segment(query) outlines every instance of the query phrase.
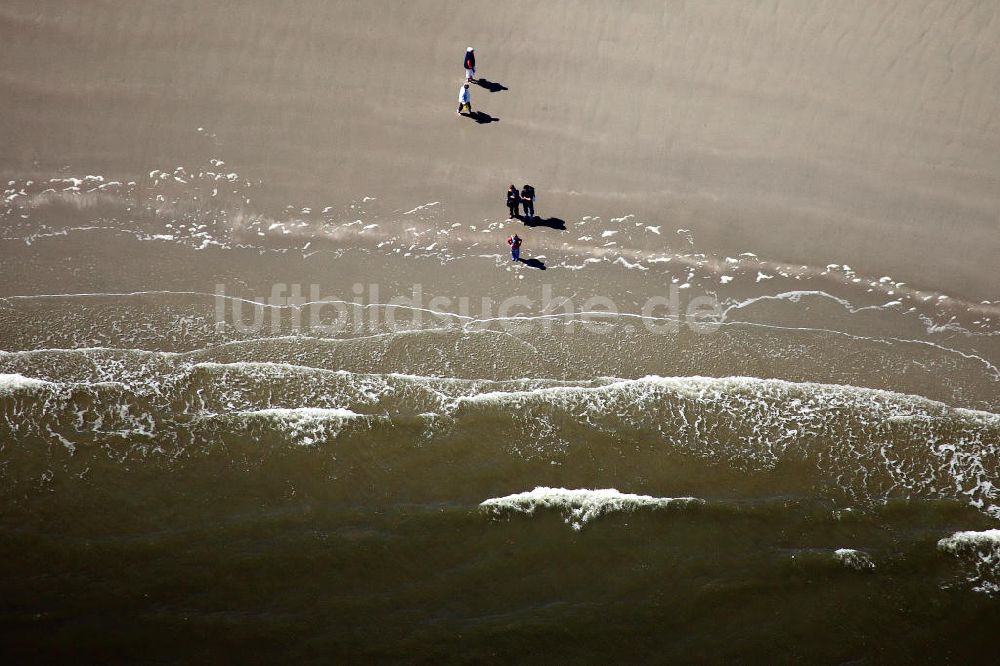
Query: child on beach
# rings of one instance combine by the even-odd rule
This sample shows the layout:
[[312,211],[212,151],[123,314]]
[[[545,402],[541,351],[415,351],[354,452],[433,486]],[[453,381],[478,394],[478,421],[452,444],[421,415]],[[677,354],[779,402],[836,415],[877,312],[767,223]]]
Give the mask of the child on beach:
[[464,110],[471,114],[471,94],[469,84],[467,83],[460,88],[459,99],[459,105],[457,113],[461,115]]
[[515,233],[514,235],[508,237],[507,241],[510,246],[511,250],[512,261],[519,261],[520,249],[522,241]]
[[506,202],[509,210],[509,219],[514,219],[518,218],[518,210],[520,203],[520,195],[515,185],[511,184],[507,192]]
[[473,47],[469,46],[467,49],[464,59],[463,64],[466,74],[467,82],[471,82],[474,80],[475,72],[475,56]]

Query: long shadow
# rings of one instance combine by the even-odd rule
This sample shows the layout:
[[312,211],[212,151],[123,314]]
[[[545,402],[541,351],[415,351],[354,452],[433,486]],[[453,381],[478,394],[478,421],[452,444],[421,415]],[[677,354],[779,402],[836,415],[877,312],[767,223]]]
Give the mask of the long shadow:
[[520,260],[523,264],[529,267],[534,268],[541,270],[546,270],[545,264],[541,260],[534,258],[524,259]]
[[490,81],[487,79],[481,78],[476,80],[473,82],[491,92],[505,91],[509,89],[501,83]]
[[494,122],[499,122],[500,118],[494,117],[481,111],[475,111],[468,114],[461,114],[473,120],[479,124],[488,124]]
[[564,220],[554,217],[546,218],[534,217],[532,218],[523,218],[524,226],[533,227],[545,227],[560,230],[566,230],[567,228]]

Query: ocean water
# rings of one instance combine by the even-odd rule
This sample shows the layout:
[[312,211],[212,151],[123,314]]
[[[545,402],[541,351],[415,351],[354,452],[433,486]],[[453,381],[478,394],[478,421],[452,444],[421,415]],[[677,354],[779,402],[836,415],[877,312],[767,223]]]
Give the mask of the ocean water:
[[[990,648],[996,624],[1000,566],[996,338],[990,332],[928,325],[931,315],[889,307],[864,310],[864,298],[835,289],[773,290],[730,298],[712,332],[645,330],[641,313],[601,316],[584,329],[583,315],[435,316],[414,329],[317,331],[281,319],[272,331],[270,314],[285,309],[244,302],[242,329],[234,324],[231,297],[196,291],[200,280],[149,275],[148,264],[177,252],[191,273],[231,261],[285,264],[294,275],[316,258],[258,247],[196,249],[177,240],[142,238],[115,230],[87,230],[47,239],[8,239],[5,266],[37,266],[76,240],[89,252],[131,257],[114,264],[123,291],[54,291],[69,282],[57,274],[47,290],[2,298],[6,351],[0,354],[3,634],[12,658],[197,661],[261,660],[548,661],[975,661]],[[362,247],[370,262],[413,263],[433,286],[454,262],[381,256]],[[594,276],[638,287],[647,274],[614,264]],[[248,324],[258,310],[268,325],[258,332]],[[593,279],[580,269],[573,289]]]
[[[990,662],[1000,616],[1000,301],[989,276],[964,292],[915,268],[917,280],[853,266],[850,253],[816,252],[800,261],[749,246],[737,252],[702,237],[694,223],[620,198],[591,202],[530,227],[470,208],[454,191],[414,192],[373,174],[324,186],[322,168],[300,166],[317,153],[298,131],[329,142],[290,92],[324,70],[295,30],[327,16],[318,3],[246,9],[230,34],[223,3],[187,26],[170,7],[15,3],[0,11],[2,74],[18,95],[8,99],[0,246],[0,653],[7,662],[191,662],[960,663]],[[218,73],[201,60],[217,48],[231,62],[273,63],[274,68],[241,86],[229,79],[214,98]],[[504,239],[512,230],[526,235],[528,264],[511,265]],[[43,55],[60,39],[77,59]],[[906,228],[895,229],[901,249],[888,263],[904,261]],[[699,297],[708,305],[700,319],[686,309]],[[359,139],[352,159],[374,160]]]

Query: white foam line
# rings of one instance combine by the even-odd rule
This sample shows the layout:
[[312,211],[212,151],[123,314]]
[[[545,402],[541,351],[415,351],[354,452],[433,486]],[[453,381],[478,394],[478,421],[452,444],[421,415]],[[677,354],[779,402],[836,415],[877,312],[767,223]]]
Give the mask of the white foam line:
[[769,300],[786,300],[797,304],[803,296],[815,296],[828,298],[836,302],[852,314],[867,310],[881,310],[900,303],[899,301],[894,301],[881,305],[873,305],[856,307],[849,301],[820,290],[796,290],[775,294],[758,296],[735,303],[725,308],[720,315],[721,321],[725,321],[727,315],[730,311],[747,307],[757,302]]
[[191,354],[219,349],[230,346],[237,346],[250,343],[278,341],[327,342],[341,342],[345,343],[366,340],[371,340],[395,336],[416,335],[426,333],[450,332],[459,330],[452,327],[437,327],[422,329],[411,329],[351,337],[318,337],[302,335],[293,335],[255,338],[244,340],[235,340],[183,353]]
[[744,376],[711,377],[701,376],[680,376],[664,377],[656,375],[648,375],[638,379],[602,378],[603,384],[554,386],[507,392],[494,391],[467,396],[459,396],[454,399],[458,402],[487,402],[498,399],[521,398],[574,393],[584,394],[642,385],[666,385],[675,389],[692,391],[724,384],[760,384],[788,389],[847,391],[859,394],[880,396],[888,398],[915,400],[949,410],[960,410],[966,416],[994,421],[1000,420],[1000,415],[987,411],[953,407],[940,401],[917,395],[879,389],[842,384],[811,382],[796,382],[779,379]]
[[200,368],[228,370],[243,369],[278,369],[295,372],[301,372],[311,374],[328,374],[346,376],[356,374],[345,370],[339,370],[274,361],[240,361],[226,362],[204,361],[191,364],[190,369],[196,369]]
[[[835,282],[852,289],[856,289],[860,286],[868,286],[871,280],[861,278],[859,285],[847,276],[814,267],[759,260],[753,253],[744,253],[732,264],[776,270],[786,276],[793,275],[796,279],[809,278]],[[731,267],[730,262],[707,258],[696,255],[674,254],[669,259],[690,268],[707,268],[714,273],[723,274]],[[896,298],[903,296],[914,299],[920,294],[930,294],[934,296],[942,296],[937,292],[930,292],[902,286],[891,283],[877,283],[873,288],[887,295],[890,291],[894,292]],[[947,301],[950,306],[960,306],[969,311],[993,315],[1000,314],[1000,309],[993,304],[975,303],[960,299],[952,298]],[[635,260],[651,263],[666,261],[667,257],[655,257],[654,253],[621,247],[613,250],[620,256],[628,255]],[[564,245],[562,249],[581,255],[594,255],[603,256],[609,252],[601,248],[575,245]],[[967,336],[996,335],[1000,333],[982,333],[960,329]],[[847,304],[852,312],[868,309],[882,309],[884,305],[855,308]]]
[[[874,282],[873,288],[881,292],[892,290],[909,298],[917,299],[922,293],[941,298],[943,294],[900,286],[891,282],[875,281],[865,278],[854,278],[855,273],[845,266],[846,274],[830,271],[836,264],[828,265],[825,269],[797,264],[759,260],[755,254],[746,252],[741,254],[738,263],[748,263],[759,268],[767,266],[783,274],[793,274],[798,279],[804,277],[835,281],[850,288],[856,288]],[[949,307],[963,307],[967,310],[993,315],[1000,314],[1000,308],[994,304],[974,303],[955,298],[948,298]],[[722,273],[727,267],[724,262],[713,259],[694,259],[687,255],[674,255],[677,262],[697,267],[705,266],[717,273]],[[91,230],[104,229],[129,233],[143,240],[149,240],[149,233],[115,227],[78,227],[71,230]],[[633,260],[650,260],[650,252],[626,248],[615,248],[619,256],[629,255]],[[581,246],[569,246],[564,249],[581,254],[605,254],[604,249]],[[285,253],[287,249],[262,248],[251,245],[236,244],[235,247],[244,247],[263,252],[274,252]],[[408,215],[423,209],[438,205],[438,200],[417,207],[402,214]],[[960,329],[964,334],[972,336],[987,335],[1000,335],[1000,333],[982,333]],[[250,217],[251,221],[258,219],[270,220],[258,214]],[[687,229],[678,229],[676,233],[688,233]],[[865,306],[865,308],[877,309],[885,306]],[[225,243],[214,242],[220,246],[228,247]],[[14,238],[0,240],[24,240]],[[383,234],[377,238],[388,237]]]
[[[257,307],[273,309],[299,309],[319,305],[342,305],[362,309],[391,308],[424,313],[440,317],[467,321],[465,325],[510,320],[522,321],[581,316],[624,317],[654,322],[679,320],[677,316],[656,317],[648,315],[600,311],[588,311],[534,315],[518,315],[507,317],[476,318],[468,315],[393,303],[372,303],[366,304],[338,299],[325,299],[297,304],[273,304],[230,295],[196,291],[144,290],[131,292],[108,292],[56,293],[25,295],[15,295],[0,297],[0,301],[41,299],[78,298],[129,297],[161,295],[197,296],[243,303]],[[789,300],[796,303],[803,296],[812,295],[829,298],[837,302],[852,314],[867,309],[879,309],[884,306],[853,307],[848,301],[822,291],[793,291],[756,297],[728,306],[720,315],[719,324],[740,324],[755,325],[754,322],[727,322],[726,317],[731,310],[741,309],[761,300]],[[828,329],[785,327],[775,327],[790,330],[809,330],[835,332]],[[975,356],[966,357],[982,360]],[[945,347],[939,348],[954,351]]]
[[540,378],[497,380],[476,378],[443,377],[394,372],[386,373],[365,373],[339,369],[332,369],[281,362],[269,361],[241,361],[227,362],[205,361],[191,364],[190,368],[201,368],[226,370],[233,369],[253,369],[272,370],[277,369],[308,374],[315,373],[346,377],[371,378],[387,378],[430,383],[442,383],[467,386],[487,384],[494,385],[506,385],[513,384],[522,385],[527,382],[557,384],[553,388],[564,386],[571,387],[575,382],[553,378]]
[[868,337],[831,329],[807,327],[789,327],[762,323],[738,321],[723,323],[719,326],[747,326],[774,330],[825,333],[841,336],[856,340],[886,344],[899,343],[920,344],[933,347],[946,352],[956,354],[970,360],[978,361],[984,365],[992,372],[994,381],[1000,381],[1000,369],[981,356],[928,341],[892,337],[886,338]]
[[[386,303],[376,303],[364,304],[336,299],[327,299],[296,304],[271,304],[229,295],[192,291],[148,290],[122,293],[106,292],[54,294],[17,295],[0,297],[0,301],[5,300],[18,300],[74,298],[134,297],[156,295],[182,295],[218,298],[264,308],[281,309],[299,309],[316,305],[332,305],[339,304],[363,309],[392,308],[423,313],[466,321],[464,326],[501,321],[531,321],[536,320],[586,316],[617,317],[631,318],[649,321],[674,321],[680,319],[676,316],[655,317],[647,315],[601,311],[584,311],[569,313],[556,313],[536,315],[515,315],[504,317],[477,318],[467,315],[405,305]],[[296,338],[303,339],[303,336],[285,336],[292,339]]]
[[58,386],[57,383],[30,377],[15,373],[16,374],[0,374],[0,392],[11,392],[26,389],[33,389],[37,388]]
[[[431,383],[444,383],[471,386],[531,386],[510,391],[490,391],[473,395],[452,397],[455,403],[488,401],[492,400],[576,393],[584,394],[643,385],[667,385],[677,390],[693,391],[699,394],[706,389],[728,384],[764,385],[792,389],[848,391],[868,395],[876,395],[891,398],[904,398],[952,410],[967,417],[992,421],[1000,421],[1000,415],[991,412],[950,406],[943,402],[917,395],[850,385],[812,382],[795,382],[779,379],[744,376],[711,377],[699,376],[680,376],[666,377],[650,375],[638,379],[605,377],[589,381],[571,381],[541,378],[505,380],[471,379],[390,373],[359,373],[283,363],[243,361],[228,363],[208,361],[192,364],[191,368],[199,367],[228,369],[261,368],[332,374],[348,377],[389,378]],[[109,386],[128,389],[127,385],[117,381],[59,383],[13,375],[0,375],[9,379],[9,384],[17,387],[22,379],[28,383],[23,386]]]
[[11,390],[46,388],[77,387],[92,388],[111,387],[128,390],[129,386],[122,382],[114,381],[82,382],[60,382],[28,377],[17,373],[11,374],[0,373],[0,391]]
[[[898,338],[873,338],[830,329],[807,327],[789,327],[744,321],[728,322],[719,322],[719,326],[748,326],[778,330],[797,331],[834,334],[858,340],[890,344],[895,342],[927,345],[949,353],[957,354],[967,359],[977,361],[983,364],[992,372],[995,381],[1000,381],[1000,370],[984,358],[977,355],[928,341]],[[583,311],[571,313],[556,313],[541,315],[529,315],[478,319],[465,325],[466,328],[473,324],[507,320],[518,321],[529,321],[567,317],[594,316],[632,318],[646,321],[659,322],[680,320],[675,316],[657,317],[632,313],[616,313],[600,311]],[[585,320],[571,319],[574,323],[578,321],[586,323]]]
[[[571,317],[570,322],[589,323],[579,317],[629,318],[655,322],[679,321],[679,317],[658,317],[625,312],[584,311],[571,313],[565,312],[540,315],[514,315],[507,317],[493,317],[478,319],[468,316],[400,305],[391,304],[387,306],[420,311],[447,317],[467,320],[460,329],[466,332],[485,333],[489,330],[477,331],[471,329],[476,325],[496,322],[552,320]],[[852,339],[885,344],[899,343],[924,345],[983,364],[992,373],[994,381],[1000,381],[1000,369],[981,356],[924,340],[916,340],[904,338],[874,338],[826,328],[816,328],[804,326],[782,326],[752,322],[722,322],[719,326],[747,326],[783,331],[797,331],[813,333],[827,333]],[[346,342],[399,335],[447,331],[452,329],[434,328],[391,332],[353,338],[315,338],[294,335],[231,341],[180,354],[193,354],[229,346],[263,341],[286,340],[314,340]],[[336,302],[363,308],[377,307],[384,304],[376,303],[364,305],[347,301],[317,301],[312,304]],[[145,292],[137,292],[133,294],[74,294],[74,296],[126,296],[139,295]],[[258,302],[226,295],[225,298],[254,304]],[[293,308],[306,307],[297,305],[280,306],[276,305],[266,307]],[[46,298],[59,298],[66,294],[38,296]],[[187,292],[193,295],[214,296],[198,292]],[[121,351],[143,352],[147,350],[130,349]],[[77,351],[73,349],[36,351]],[[492,331],[496,333],[504,333],[520,340],[508,332]],[[5,298],[33,298],[18,296],[9,296]],[[522,340],[526,344],[537,352],[537,348]],[[182,294],[186,292],[165,292],[173,294]],[[96,347],[89,350],[111,349]],[[149,353],[160,353],[150,349]],[[22,352],[1,352],[6,354]]]
[[5,300],[24,300],[41,299],[130,297],[164,295],[197,296],[223,299],[269,309],[300,309],[317,305],[343,305],[363,309],[372,309],[381,307],[423,312],[432,315],[463,320],[476,321],[472,316],[412,306],[388,303],[373,303],[365,304],[336,299],[326,299],[315,301],[308,301],[301,304],[273,304],[229,295],[195,291],[151,290],[129,292],[105,292],[15,295],[0,297],[0,301]]
[[117,227],[103,226],[79,226],[77,227],[65,227],[58,230],[46,232],[39,232],[22,237],[7,237],[0,240],[11,241],[23,241],[30,245],[30,242],[36,239],[47,238],[61,236],[66,236],[71,232],[82,231],[105,230],[117,231],[122,229]]
[[[571,321],[585,323],[580,317],[628,318],[652,322],[680,321],[678,316],[656,317],[642,314],[599,311],[586,311],[484,318],[478,319],[472,316],[404,305],[376,303],[364,304],[341,300],[324,300],[288,305],[270,304],[230,295],[193,291],[149,290],[145,291],[16,295],[0,297],[0,301],[15,300],[78,298],[130,297],[156,295],[182,295],[224,299],[265,308],[286,309],[299,309],[315,305],[338,304],[364,309],[385,307],[425,313],[444,318],[464,320],[463,331],[476,325],[507,321],[529,321],[563,319],[567,318]],[[724,322],[725,314],[736,305],[723,310],[721,325],[732,326],[749,326],[778,330],[830,333],[858,340],[888,344],[895,342],[927,345],[984,364],[992,373],[995,381],[1000,381],[1000,369],[980,356],[928,341],[898,338],[876,338],[857,335],[831,329],[808,327],[789,327],[744,321]],[[822,295],[850,307],[849,302],[820,291],[801,291],[758,297],[736,304],[742,307],[752,302],[765,299],[780,300],[787,296]],[[311,339],[304,336],[284,336],[290,339]],[[348,340],[353,338],[312,338]],[[373,336],[400,334],[403,331]],[[233,344],[240,341],[222,344]]]
[[[345,343],[406,335],[419,335],[429,333],[442,333],[459,332],[463,334],[484,335],[500,335],[510,337],[538,353],[536,347],[509,332],[486,329],[478,331],[451,327],[438,327],[390,332],[351,337],[319,337],[295,335],[264,337],[230,341],[182,352],[175,352],[134,348],[103,347],[55,348],[42,348],[10,351],[0,350],[0,356],[26,356],[50,353],[116,353],[184,358],[232,347],[269,342],[294,341],[333,343]],[[215,362],[206,361],[198,364],[208,365]],[[294,366],[322,370],[312,366]]]
[[219,414],[215,413],[204,414],[199,416],[210,418],[224,418],[238,416],[257,416],[299,419],[307,419],[320,420],[334,418],[367,418],[374,415],[361,414],[345,408],[317,408],[313,407],[281,408],[272,407],[255,410],[238,411]]
[[623,493],[615,489],[576,489],[537,487],[530,491],[486,500],[479,504],[480,508],[495,514],[510,512],[532,515],[539,509],[556,509],[563,513],[565,522],[575,530],[581,530],[583,525],[609,512],[631,512],[642,508],[661,509],[676,505],[703,504],[704,500],[692,497],[660,497]]
[[797,290],[773,294],[763,295],[747,299],[728,306],[720,313],[720,321],[725,322],[730,311],[741,309],[762,301],[775,300],[782,301],[786,300],[797,304],[803,296],[817,296],[826,297],[837,302],[853,314],[858,311],[854,309],[851,303],[845,299],[840,298],[823,291],[817,290]]
[[408,335],[420,335],[430,333],[443,333],[458,332],[474,334],[485,334],[506,335],[527,346],[537,353],[536,347],[506,331],[484,330],[480,331],[443,327],[430,328],[407,330],[373,334],[364,336],[344,337],[281,336],[243,340],[236,340],[177,354],[183,356],[188,356],[211,351],[227,347],[261,342],[278,341],[306,341],[348,343],[365,340],[371,340]]
[[214,297],[219,297],[246,302],[252,304],[260,304],[255,301],[241,298],[196,291],[148,290],[143,291],[123,292],[89,292],[67,293],[52,293],[21,295],[12,295],[0,297],[0,300],[18,300],[74,298],[130,297],[156,295],[186,295]]
[[938,541],[938,545],[939,549],[951,552],[956,552],[965,547],[980,547],[985,546],[1000,547],[1000,529],[992,529],[983,531],[960,531]]
[[1000,370],[984,358],[977,355],[928,341],[899,338],[895,337],[885,338],[875,338],[856,335],[830,329],[807,327],[788,327],[745,321],[727,322],[726,317],[730,310],[742,308],[763,300],[788,300],[796,304],[804,296],[816,296],[828,298],[838,303],[852,314],[869,309],[881,309],[886,306],[872,306],[854,307],[849,301],[832,295],[826,292],[814,290],[799,290],[755,297],[739,302],[724,309],[720,316],[720,325],[743,325],[774,329],[831,333],[861,340],[887,343],[892,342],[898,342],[928,345],[950,353],[957,354],[967,359],[981,362],[992,371],[995,379],[1000,380]]
[[679,321],[679,316],[655,316],[630,313],[599,311],[580,311],[578,312],[568,312],[531,315],[512,315],[505,317],[494,317],[479,319],[473,319],[466,327],[474,324],[507,321],[524,321],[547,320],[563,318],[569,318],[572,323],[580,322],[587,323],[586,319],[576,319],[582,317],[628,318],[652,322]]
[[166,357],[179,356],[183,356],[191,352],[173,352],[132,348],[96,347],[81,347],[77,348],[44,348],[10,351],[0,350],[0,356],[16,355],[19,356],[27,356],[46,353],[98,353],[102,352],[119,353],[129,353],[139,355],[161,355]]

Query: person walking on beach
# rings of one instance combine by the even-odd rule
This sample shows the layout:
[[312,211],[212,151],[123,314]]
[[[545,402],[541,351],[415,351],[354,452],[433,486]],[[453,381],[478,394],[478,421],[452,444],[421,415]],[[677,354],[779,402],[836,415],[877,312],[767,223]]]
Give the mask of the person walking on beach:
[[510,213],[509,219],[516,219],[519,217],[518,213],[518,209],[521,202],[520,195],[515,185],[511,184],[507,192],[506,202]]
[[512,261],[519,261],[520,249],[522,241],[515,233],[514,235],[508,237],[507,241],[510,246],[511,250]]
[[459,98],[459,105],[457,113],[461,115],[464,110],[470,114],[471,114],[471,95],[469,83],[465,83],[461,89],[460,87]]
[[467,49],[464,59],[463,64],[466,74],[467,82],[473,82],[475,75],[475,56],[473,47],[469,46]]
[[525,218],[529,220],[533,220],[535,216],[534,206],[535,196],[535,191],[533,186],[525,184],[520,195]]

